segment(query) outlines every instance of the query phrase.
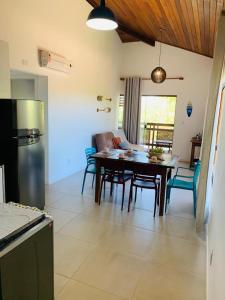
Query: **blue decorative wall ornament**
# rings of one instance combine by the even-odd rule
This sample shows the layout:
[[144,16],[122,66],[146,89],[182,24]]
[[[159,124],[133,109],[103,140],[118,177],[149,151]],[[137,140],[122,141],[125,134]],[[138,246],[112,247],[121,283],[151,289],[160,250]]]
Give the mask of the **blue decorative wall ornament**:
[[189,102],[187,105],[186,112],[187,110],[187,116],[190,117],[191,117],[193,109],[192,103]]

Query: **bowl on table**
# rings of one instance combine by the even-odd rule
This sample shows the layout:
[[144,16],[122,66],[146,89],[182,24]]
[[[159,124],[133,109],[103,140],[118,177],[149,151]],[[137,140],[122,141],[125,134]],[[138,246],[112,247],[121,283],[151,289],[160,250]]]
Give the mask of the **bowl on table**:
[[[148,153],[148,157],[151,159],[154,157],[158,158],[156,159],[158,160],[162,160],[163,150],[162,148],[152,148],[154,149],[150,149]],[[154,159],[155,161],[155,158]]]

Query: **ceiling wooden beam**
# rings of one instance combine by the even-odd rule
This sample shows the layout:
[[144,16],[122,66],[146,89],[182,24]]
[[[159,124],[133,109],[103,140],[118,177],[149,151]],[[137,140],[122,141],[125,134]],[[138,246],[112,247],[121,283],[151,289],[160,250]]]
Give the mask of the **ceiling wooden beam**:
[[145,43],[154,47],[155,45],[155,40],[152,39],[135,31],[130,28],[129,28],[123,24],[121,24],[120,22],[118,23],[119,27],[118,29],[127,34],[135,38],[136,39],[141,41]]

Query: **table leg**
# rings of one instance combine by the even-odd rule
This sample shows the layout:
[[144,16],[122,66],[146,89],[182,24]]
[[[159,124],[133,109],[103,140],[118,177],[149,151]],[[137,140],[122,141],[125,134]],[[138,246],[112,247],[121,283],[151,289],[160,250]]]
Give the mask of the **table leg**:
[[168,182],[170,178],[171,180],[172,170],[173,169],[169,169],[167,173],[167,182]]
[[101,184],[101,166],[99,161],[97,159],[96,162],[96,176],[95,191],[95,202],[98,203],[99,203],[100,194]]
[[195,152],[195,147],[193,143],[192,144],[191,154],[190,163],[190,167],[191,169],[193,164]]
[[160,195],[159,212],[159,216],[163,216],[164,212],[165,195],[166,191],[167,179],[167,170],[166,167],[164,171],[163,169],[163,172],[161,176],[161,188]]

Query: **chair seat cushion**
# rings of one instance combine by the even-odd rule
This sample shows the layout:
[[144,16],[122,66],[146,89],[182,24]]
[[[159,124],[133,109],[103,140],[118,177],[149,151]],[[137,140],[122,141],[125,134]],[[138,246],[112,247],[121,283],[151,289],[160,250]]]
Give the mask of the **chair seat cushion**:
[[153,181],[147,181],[136,179],[138,180],[134,180],[133,182],[133,186],[136,186],[142,188],[152,189],[156,188],[157,185],[158,184]]
[[[87,173],[96,174],[96,165],[94,164],[90,164],[92,165],[89,165],[87,169]],[[102,167],[101,171],[101,175],[105,174],[104,173],[104,169]]]
[[105,181],[109,182],[113,182],[116,183],[121,184],[131,179],[132,177],[132,175],[128,175],[124,174],[125,175],[106,175],[105,180]]
[[175,179],[170,179],[168,182],[167,186],[170,187],[176,188],[189,190],[193,190],[193,182],[185,181],[186,180],[181,180],[174,178]]

